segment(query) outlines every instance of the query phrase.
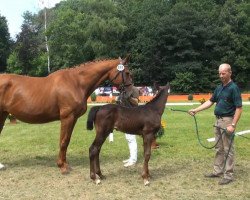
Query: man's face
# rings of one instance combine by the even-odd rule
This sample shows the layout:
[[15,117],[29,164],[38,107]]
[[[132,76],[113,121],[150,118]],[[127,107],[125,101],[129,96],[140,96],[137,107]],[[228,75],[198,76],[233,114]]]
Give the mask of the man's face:
[[222,82],[222,83],[226,84],[227,83],[231,80],[231,72],[228,68],[222,67],[223,68],[219,68],[219,76]]

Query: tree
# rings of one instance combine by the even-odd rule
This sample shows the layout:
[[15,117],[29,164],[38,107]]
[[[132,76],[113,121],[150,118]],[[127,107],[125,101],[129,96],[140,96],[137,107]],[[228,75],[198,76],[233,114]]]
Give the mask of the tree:
[[249,14],[250,7],[250,3],[244,2],[245,1],[227,0],[221,9],[221,11],[217,21],[218,21],[218,26],[222,27],[221,28],[218,37],[218,41],[216,51],[217,55],[220,55],[220,61],[230,63],[233,69],[235,81],[243,87],[248,83],[246,81],[250,75],[250,68],[249,64],[250,60],[250,12]]
[[55,9],[53,22],[49,25],[47,34],[49,38],[49,42],[51,49],[52,70],[68,67],[87,61],[99,58],[114,57],[118,57],[119,52],[121,52],[121,38],[126,28],[123,20],[118,19],[118,10],[115,4],[109,0],[95,0],[91,1],[87,0],[70,0],[62,3],[56,10]]
[[9,55],[10,51],[10,35],[8,29],[7,21],[5,17],[0,15],[0,72],[4,72],[6,69],[7,63],[7,59]]
[[17,38],[14,49],[8,61],[8,71],[11,72],[26,75],[38,76],[42,76],[47,75],[45,46],[41,45],[43,41],[39,36],[39,32],[41,28],[40,23],[36,22],[37,16],[33,15],[29,12],[25,12],[23,16],[24,17],[24,21],[21,27],[21,32],[17,36]]
[[[143,20],[135,38],[130,42],[133,50],[132,54],[136,54],[135,62],[139,69],[136,71],[141,73],[136,75],[138,76],[142,84],[151,83],[157,79],[160,83],[164,84],[168,81],[174,80],[177,74],[189,71],[195,74],[199,74],[199,77],[194,76],[194,80],[198,83],[191,86],[193,91],[200,90],[205,91],[210,89],[210,85],[207,77],[213,72],[209,67],[210,58],[211,54],[208,54],[209,50],[205,41],[210,40],[210,45],[215,43],[209,34],[214,30],[207,19],[208,15],[208,11],[205,10],[209,7],[213,7],[212,2],[210,5],[204,4],[198,4],[198,1],[192,4],[184,2],[166,4],[166,1],[157,1],[153,3],[150,1],[145,1],[149,4],[141,5],[141,15],[144,14],[136,19]],[[150,15],[151,12],[155,14]]]

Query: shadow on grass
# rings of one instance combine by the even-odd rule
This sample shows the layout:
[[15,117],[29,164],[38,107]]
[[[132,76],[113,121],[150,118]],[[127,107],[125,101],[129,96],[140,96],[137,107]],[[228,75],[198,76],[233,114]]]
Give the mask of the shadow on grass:
[[[58,165],[56,163],[58,155],[54,154],[55,155],[40,155],[24,157],[16,157],[12,159],[14,160],[9,160],[5,162],[3,159],[1,162],[12,168],[19,167],[34,167],[34,165],[41,166],[54,167]],[[89,168],[89,157],[87,154],[83,155],[77,154],[79,155],[74,154],[76,155],[71,155],[67,156],[67,160],[71,167],[85,167]],[[122,164],[121,158],[118,158],[116,154],[112,155],[105,155],[100,157],[101,167],[114,161],[115,162],[121,162]]]

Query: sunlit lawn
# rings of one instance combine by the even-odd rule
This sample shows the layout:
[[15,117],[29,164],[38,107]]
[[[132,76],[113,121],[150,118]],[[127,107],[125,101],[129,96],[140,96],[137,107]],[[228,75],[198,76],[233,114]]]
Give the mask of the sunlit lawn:
[[[152,152],[149,167],[152,176],[150,187],[144,187],[140,176],[143,162],[142,141],[141,137],[137,136],[139,161],[135,168],[125,170],[122,164],[122,160],[128,157],[128,149],[124,134],[115,131],[113,143],[105,142],[101,152],[101,167],[106,178],[100,186],[96,186],[89,180],[89,168],[88,149],[95,136],[94,131],[86,131],[86,114],[78,120],[68,150],[68,160],[73,169],[70,175],[64,176],[60,174],[56,164],[58,152],[60,123],[56,122],[40,125],[32,125],[20,122],[15,125],[11,125],[7,121],[0,137],[0,162],[7,165],[7,170],[0,172],[0,199],[115,199],[230,199],[234,198],[241,199],[250,199],[249,173],[250,169],[250,140],[238,137],[235,138],[236,154],[236,163],[235,182],[226,186],[217,186],[218,179],[209,180],[203,179],[203,174],[212,170],[214,150],[208,150],[200,146],[196,137],[194,119],[189,115],[182,112],[174,112],[168,109],[172,107],[177,109],[188,110],[194,106],[168,106],[162,118],[167,124],[164,136],[158,140],[160,148]],[[213,136],[213,125],[214,121],[213,108],[196,114],[201,141],[208,146],[213,145],[205,140]],[[237,127],[237,131],[250,130],[250,106],[244,106],[242,117]],[[246,135],[250,139],[250,134]]]

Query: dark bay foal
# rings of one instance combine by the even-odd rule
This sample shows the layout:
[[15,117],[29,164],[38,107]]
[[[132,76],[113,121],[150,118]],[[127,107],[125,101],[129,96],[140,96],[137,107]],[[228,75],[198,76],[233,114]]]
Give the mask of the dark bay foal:
[[100,184],[100,179],[103,178],[100,167],[99,156],[101,148],[105,140],[109,134],[115,129],[122,132],[140,135],[143,137],[144,155],[144,163],[143,168],[142,177],[144,181],[144,185],[149,185],[149,173],[148,164],[151,154],[151,144],[153,139],[161,126],[161,118],[164,111],[165,105],[167,100],[169,88],[169,84],[166,86],[162,87],[156,97],[146,104],[135,107],[130,108],[119,105],[113,104],[109,104],[102,106],[98,106],[92,107],[89,113],[87,123],[87,129],[92,131],[93,127],[93,122],[96,130],[96,136],[92,144],[89,149],[90,165],[90,178],[96,182],[96,184]]

